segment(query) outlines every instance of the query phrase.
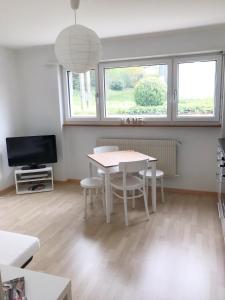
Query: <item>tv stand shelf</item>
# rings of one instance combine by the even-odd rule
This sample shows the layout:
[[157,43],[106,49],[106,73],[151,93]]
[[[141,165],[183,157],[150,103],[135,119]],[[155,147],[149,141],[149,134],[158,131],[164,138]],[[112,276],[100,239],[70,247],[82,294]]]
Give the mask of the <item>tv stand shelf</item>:
[[19,194],[33,193],[40,192],[52,191],[54,189],[53,176],[53,170],[51,166],[46,166],[45,168],[35,169],[24,170],[22,169],[16,169],[15,171],[15,175],[16,193]]

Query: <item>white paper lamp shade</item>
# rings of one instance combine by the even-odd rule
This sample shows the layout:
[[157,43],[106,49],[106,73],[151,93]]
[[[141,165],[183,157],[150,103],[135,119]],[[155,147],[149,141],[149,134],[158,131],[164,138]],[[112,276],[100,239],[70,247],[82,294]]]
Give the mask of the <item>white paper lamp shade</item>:
[[95,68],[99,61],[101,56],[101,43],[99,38],[96,33],[92,30],[84,26],[80,25],[73,25],[63,30],[58,36],[56,40],[55,47],[55,51],[56,57],[60,65],[62,65],[66,70],[71,71],[77,73],[84,73],[89,70]]

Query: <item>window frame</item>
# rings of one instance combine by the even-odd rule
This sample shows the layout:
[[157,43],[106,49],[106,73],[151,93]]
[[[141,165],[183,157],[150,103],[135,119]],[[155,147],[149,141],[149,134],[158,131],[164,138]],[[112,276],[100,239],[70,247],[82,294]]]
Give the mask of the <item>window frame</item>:
[[100,121],[100,113],[99,96],[98,77],[98,70],[97,68],[93,71],[95,71],[96,85],[96,92],[95,96],[96,102],[96,116],[72,116],[71,113],[71,97],[70,93],[69,74],[73,72],[71,72],[64,69],[63,70],[63,76],[62,74],[63,80],[63,85],[64,89],[63,93],[64,101],[64,118],[66,122],[76,122],[83,123],[96,121]]
[[[210,122],[215,121],[219,122],[220,120],[221,95],[222,87],[222,55],[214,54],[216,55],[211,54],[207,55],[199,55],[178,57],[173,59],[173,107],[172,111],[173,113],[172,117],[173,121],[177,122],[181,122],[183,121],[188,122],[192,122],[205,121]],[[215,80],[214,104],[214,116],[178,116],[178,107],[179,101],[177,96],[179,88],[179,64],[185,63],[204,62],[209,61],[216,61]]]
[[[172,64],[171,59],[165,58],[160,59],[143,59],[129,60],[110,62],[104,62],[99,65],[99,72],[100,76],[99,77],[100,95],[101,103],[100,101],[101,109],[101,119],[104,121],[119,121],[125,116],[126,118],[130,117],[131,118],[133,117],[142,118],[144,122],[153,121],[171,121],[171,105],[170,105],[172,98]],[[158,117],[149,115],[145,117],[144,115],[127,115],[115,117],[111,117],[106,115],[106,100],[105,77],[105,69],[114,68],[133,67],[150,66],[154,66],[157,65],[168,65],[167,74],[167,116],[165,117],[160,116]]]
[[[125,117],[136,118],[140,117],[143,119],[143,123],[134,125],[137,126],[215,126],[221,126],[221,113],[222,101],[224,97],[223,92],[224,55],[218,51],[212,53],[176,55],[177,56],[168,56],[145,58],[123,59],[103,61],[99,63],[95,70],[96,82],[96,116],[71,116],[70,103],[69,80],[67,75],[69,72],[62,68],[62,90],[64,117],[64,121],[65,125],[95,125],[110,126],[127,125],[122,122],[124,117],[106,117],[105,81],[104,70],[108,68],[117,67],[130,67],[147,66],[163,64],[168,66],[167,83],[167,117],[145,117],[142,115],[137,115],[127,116]],[[178,107],[178,102],[176,98],[176,93],[178,89],[178,64],[180,63],[200,61],[209,61],[212,60],[216,60],[216,73],[215,100],[215,116],[211,117],[207,116],[195,117],[177,117]]]

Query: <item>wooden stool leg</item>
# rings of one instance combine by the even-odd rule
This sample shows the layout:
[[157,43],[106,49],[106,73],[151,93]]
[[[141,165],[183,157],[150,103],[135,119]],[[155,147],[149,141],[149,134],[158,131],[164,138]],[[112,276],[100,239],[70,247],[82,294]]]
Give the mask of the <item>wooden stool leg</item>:
[[92,188],[89,189],[89,192],[90,202],[92,206],[94,202],[93,196],[93,192]]
[[149,180],[150,179],[146,178],[146,193],[147,202],[148,204],[148,199],[149,195],[148,197],[149,192],[148,194],[149,188]]
[[84,203],[84,218],[87,219],[87,189],[85,188],[83,189]]
[[149,219],[149,212],[148,208],[147,195],[145,190],[144,193],[144,202],[146,214],[148,221]]
[[135,206],[135,190],[133,190],[132,193],[133,198],[132,199],[132,207],[134,210]]
[[127,201],[127,191],[124,191],[124,209],[125,221],[125,225],[128,226],[128,216]]
[[102,203],[104,212],[104,214],[106,210],[104,209],[106,209],[105,206],[106,208],[105,201],[105,194],[104,187],[102,187]]
[[111,203],[110,204],[111,208],[110,206],[111,212],[112,214],[114,211],[114,205],[113,198],[112,187],[110,187],[110,195]]
[[164,195],[164,181],[162,176],[161,179],[161,200],[163,204],[165,202]]

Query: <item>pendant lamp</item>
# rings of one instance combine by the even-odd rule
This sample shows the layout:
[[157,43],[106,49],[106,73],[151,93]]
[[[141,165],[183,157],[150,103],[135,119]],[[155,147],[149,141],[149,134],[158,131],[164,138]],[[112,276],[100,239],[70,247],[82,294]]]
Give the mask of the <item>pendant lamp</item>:
[[95,68],[99,61],[101,56],[101,43],[99,38],[97,34],[92,30],[84,26],[76,24],[76,12],[79,7],[80,0],[71,0],[71,7],[74,11],[75,15],[75,25],[70,26],[64,29],[58,36],[55,43],[55,52],[58,63],[64,67],[68,71],[79,73],[84,73],[91,69]]

